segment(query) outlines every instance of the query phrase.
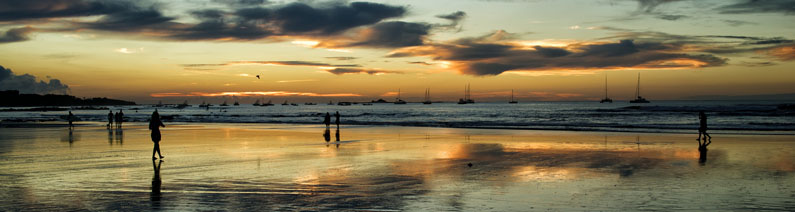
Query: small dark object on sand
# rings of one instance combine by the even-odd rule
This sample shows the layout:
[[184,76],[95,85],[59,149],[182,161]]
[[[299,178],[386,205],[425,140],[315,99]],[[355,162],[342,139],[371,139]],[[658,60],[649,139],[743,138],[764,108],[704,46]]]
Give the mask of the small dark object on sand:
[[467,165],[468,167],[472,167],[474,165],[472,163],[468,163]]

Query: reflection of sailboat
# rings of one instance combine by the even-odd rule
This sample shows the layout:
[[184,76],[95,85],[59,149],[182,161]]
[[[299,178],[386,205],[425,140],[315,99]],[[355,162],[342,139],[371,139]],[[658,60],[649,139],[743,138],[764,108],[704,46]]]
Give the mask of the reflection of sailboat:
[[605,74],[605,98],[600,101],[600,103],[606,103],[604,102],[611,103],[614,101],[612,99],[608,97],[607,88],[607,77]]
[[426,104],[432,104],[431,100],[430,99],[430,92],[429,88],[426,88],[425,95],[425,100],[421,103]]
[[395,102],[393,103],[396,104],[406,104],[407,102],[401,99],[400,96],[400,90],[399,88],[398,95]]
[[515,100],[514,97],[514,91],[512,88],[511,97],[511,101],[510,99],[509,104],[515,104],[519,102]]
[[640,75],[638,72],[638,83],[636,89],[636,94],[635,92],[636,99],[630,101],[630,103],[651,103],[640,95],[640,87],[639,89],[640,81]]
[[471,99],[470,92],[470,86],[468,83],[465,87],[465,94],[464,98],[460,99],[459,98],[458,104],[470,104],[475,103],[473,99]]
[[186,100],[181,104],[177,105],[176,108],[181,109],[188,107],[191,107],[191,105],[189,105],[187,100]]

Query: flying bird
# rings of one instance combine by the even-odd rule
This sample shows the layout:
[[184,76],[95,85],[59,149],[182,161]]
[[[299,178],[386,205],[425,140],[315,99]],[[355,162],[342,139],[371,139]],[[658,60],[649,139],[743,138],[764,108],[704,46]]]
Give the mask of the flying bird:
[[260,79],[260,75],[256,75],[256,78],[259,79]]

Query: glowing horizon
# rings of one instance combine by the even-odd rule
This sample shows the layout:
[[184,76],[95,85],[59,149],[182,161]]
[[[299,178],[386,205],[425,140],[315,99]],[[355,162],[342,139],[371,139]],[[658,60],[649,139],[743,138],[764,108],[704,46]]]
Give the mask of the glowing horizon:
[[109,97],[149,103],[165,100],[173,102],[186,97],[263,96],[307,98],[312,101],[338,98],[348,101],[370,101],[401,88],[403,98],[411,101],[421,99],[426,88],[431,88],[433,100],[452,101],[462,97],[462,85],[472,84],[474,97],[489,101],[501,101],[512,88],[520,101],[564,101],[601,99],[606,85],[613,99],[630,99],[634,93],[638,73],[642,73],[641,89],[645,96],[655,100],[686,99],[695,96],[728,96],[788,94],[795,90],[795,41],[795,32],[789,26],[793,11],[777,2],[733,1],[675,1],[653,2],[636,0],[577,3],[566,1],[541,2],[441,1],[419,1],[305,2],[301,1],[269,2],[207,1],[204,5],[183,1],[122,1],[71,0],[67,1],[40,1],[6,5],[0,9],[0,65],[9,76],[0,88],[43,93],[67,93],[82,97]]

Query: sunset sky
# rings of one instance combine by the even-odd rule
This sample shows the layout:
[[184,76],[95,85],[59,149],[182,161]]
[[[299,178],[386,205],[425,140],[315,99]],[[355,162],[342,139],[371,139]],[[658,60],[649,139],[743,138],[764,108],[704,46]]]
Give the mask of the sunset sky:
[[475,101],[505,101],[513,88],[519,101],[597,100],[604,96],[604,79],[607,75],[610,97],[621,100],[633,98],[638,73],[641,73],[641,94],[651,100],[685,99],[705,95],[759,95],[795,93],[795,0],[564,0],[449,0],[383,1],[156,0],[50,0],[34,1],[0,0],[0,90],[12,89],[40,93],[67,93],[81,97],[110,97],[145,103],[177,103],[187,99],[219,102],[223,97],[238,96],[245,104],[259,98],[302,102],[307,101],[393,99],[399,88],[403,99],[420,102],[427,87],[435,101],[454,101],[463,96],[464,86],[469,82]]

